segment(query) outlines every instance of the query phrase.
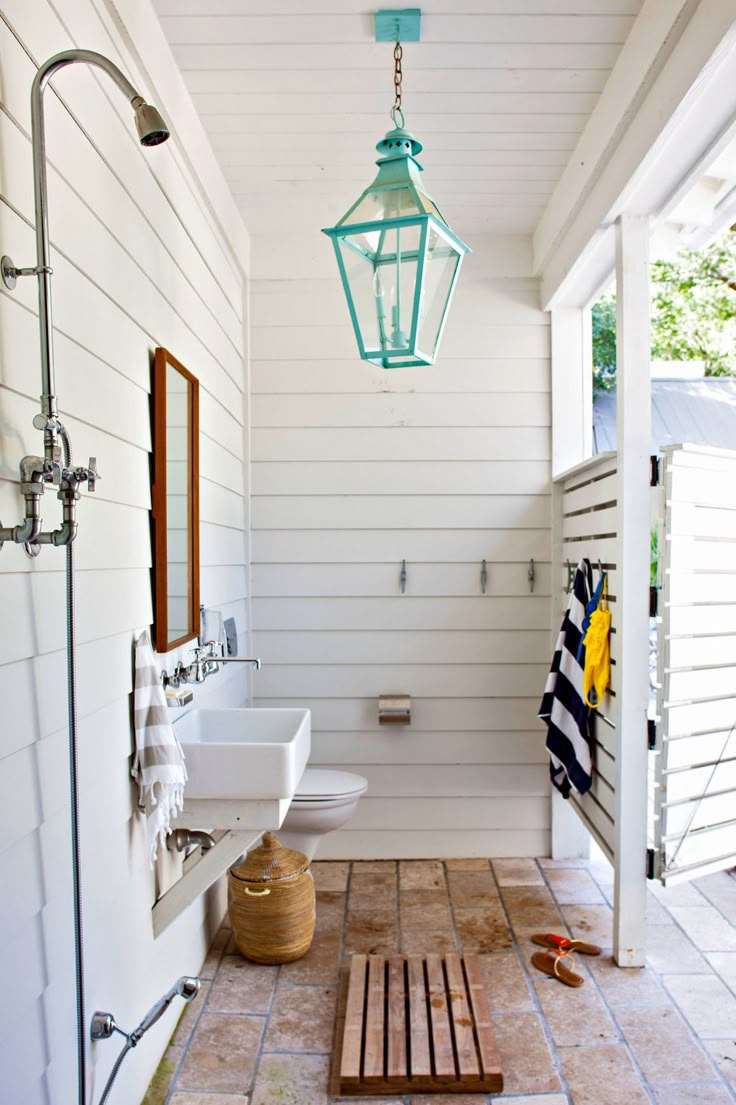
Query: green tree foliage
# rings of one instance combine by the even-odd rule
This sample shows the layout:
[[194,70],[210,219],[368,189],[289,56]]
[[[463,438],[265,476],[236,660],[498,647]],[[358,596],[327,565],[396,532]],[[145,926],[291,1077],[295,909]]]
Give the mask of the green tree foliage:
[[594,304],[592,311],[593,373],[594,391],[609,391],[615,387],[616,360],[616,301],[614,293],[607,293]]
[[[704,360],[706,375],[736,375],[736,233],[729,231],[704,250],[697,252],[681,249],[673,261],[657,261],[652,266],[652,357],[666,360]],[[615,346],[615,294],[607,293],[594,306],[592,310],[594,382],[595,390],[609,390],[615,386],[616,351]]]

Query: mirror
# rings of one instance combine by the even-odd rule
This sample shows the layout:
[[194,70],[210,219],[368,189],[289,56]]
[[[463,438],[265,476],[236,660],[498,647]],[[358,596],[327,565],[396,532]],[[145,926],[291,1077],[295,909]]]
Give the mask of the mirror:
[[153,382],[153,426],[154,478],[152,492],[153,543],[154,647],[157,652],[167,652],[199,634],[199,467],[198,380],[164,348],[155,350]]

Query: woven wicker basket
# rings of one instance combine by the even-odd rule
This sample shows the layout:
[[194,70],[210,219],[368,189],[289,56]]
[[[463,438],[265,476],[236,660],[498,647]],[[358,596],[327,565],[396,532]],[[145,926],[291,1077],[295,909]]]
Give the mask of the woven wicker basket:
[[260,845],[249,853],[244,862],[229,872],[229,911],[238,950],[248,959],[263,964],[285,963],[301,958],[311,946],[315,924],[315,890],[307,856],[283,847],[272,833],[266,832]]

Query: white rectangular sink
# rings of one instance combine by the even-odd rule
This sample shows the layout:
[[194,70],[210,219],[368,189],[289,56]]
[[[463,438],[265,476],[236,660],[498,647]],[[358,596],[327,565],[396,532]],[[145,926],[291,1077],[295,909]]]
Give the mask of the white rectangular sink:
[[292,799],[311,750],[311,712],[305,708],[273,708],[243,707],[193,709],[173,724],[185,756],[188,779],[185,789],[185,799]]

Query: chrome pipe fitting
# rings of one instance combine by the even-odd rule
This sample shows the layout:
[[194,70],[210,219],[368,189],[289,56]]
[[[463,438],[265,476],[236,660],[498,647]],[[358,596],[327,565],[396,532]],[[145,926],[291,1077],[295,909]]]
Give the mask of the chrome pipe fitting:
[[169,851],[185,852],[189,849],[198,848],[207,851],[214,847],[216,842],[210,834],[202,830],[192,830],[185,828],[175,828],[167,837],[166,845]]
[[111,1038],[116,1031],[127,1038],[127,1034],[118,1026],[112,1014],[101,1011],[95,1011],[92,1017],[90,1031],[90,1036],[93,1041]]

